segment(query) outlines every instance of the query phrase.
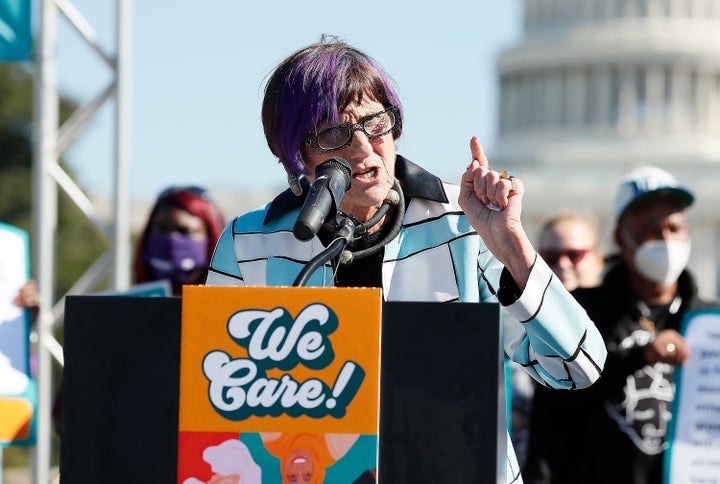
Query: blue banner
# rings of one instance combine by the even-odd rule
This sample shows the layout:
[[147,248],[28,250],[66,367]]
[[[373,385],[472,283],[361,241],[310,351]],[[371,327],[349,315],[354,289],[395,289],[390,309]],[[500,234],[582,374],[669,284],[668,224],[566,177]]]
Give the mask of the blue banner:
[[0,62],[5,61],[21,61],[30,59],[32,52],[31,9],[31,0],[0,0]]

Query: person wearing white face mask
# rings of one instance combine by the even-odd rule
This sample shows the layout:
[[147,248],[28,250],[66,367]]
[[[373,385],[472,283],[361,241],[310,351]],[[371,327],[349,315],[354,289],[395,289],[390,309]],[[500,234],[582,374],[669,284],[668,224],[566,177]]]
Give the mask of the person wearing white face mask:
[[[572,293],[596,323],[604,338],[609,353],[599,381],[592,388],[575,392],[549,392],[537,387],[534,397],[527,460],[522,472],[526,484],[601,484],[611,483],[636,484],[661,484],[662,477],[666,430],[671,417],[671,405],[674,398],[674,369],[685,362],[691,349],[678,331],[686,310],[716,306],[720,303],[701,300],[692,277],[687,269],[691,246],[690,232],[686,212],[694,200],[692,193],[679,185],[671,174],[657,167],[647,166],[632,171],[621,179],[615,205],[615,241],[621,253],[606,260],[606,273],[599,287],[575,289]],[[562,418],[566,422],[563,428],[552,423]]]
[[690,191],[680,186],[671,174],[657,167],[645,166],[632,171],[622,178],[615,205],[615,241],[620,250],[618,262],[610,267],[599,288],[579,290],[573,293],[595,321],[604,337],[609,352],[605,369],[597,385],[585,396],[596,413],[589,435],[586,459],[582,466],[587,476],[576,482],[595,483],[620,482],[631,484],[658,484],[662,483],[663,455],[667,446],[665,438],[675,391],[674,368],[686,361],[691,350],[679,331],[683,315],[687,310],[718,306],[717,302],[705,301],[699,298],[697,288],[687,268],[691,247],[690,231],[686,211],[695,199]]

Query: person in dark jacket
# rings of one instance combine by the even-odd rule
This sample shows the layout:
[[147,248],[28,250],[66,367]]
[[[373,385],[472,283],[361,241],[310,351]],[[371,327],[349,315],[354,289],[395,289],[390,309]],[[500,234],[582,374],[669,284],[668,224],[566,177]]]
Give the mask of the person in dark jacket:
[[[593,483],[661,484],[666,436],[675,391],[674,368],[686,361],[690,349],[679,331],[684,313],[689,310],[717,306],[718,302],[702,300],[687,266],[691,246],[690,233],[686,212],[694,200],[692,193],[679,185],[671,174],[657,167],[641,167],[627,174],[622,180],[616,201],[614,238],[621,253],[611,262],[601,285],[596,288],[575,290],[573,294],[595,322],[603,335],[608,351],[605,368],[597,384],[587,390],[563,393],[537,390],[535,395],[527,465],[523,473],[526,483]],[[564,430],[551,427],[552,415],[562,415],[576,424],[564,426]]]

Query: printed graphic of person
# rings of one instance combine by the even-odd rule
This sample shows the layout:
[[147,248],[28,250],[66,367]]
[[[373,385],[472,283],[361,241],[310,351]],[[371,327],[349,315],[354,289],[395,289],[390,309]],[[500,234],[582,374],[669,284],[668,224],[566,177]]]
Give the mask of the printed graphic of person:
[[301,482],[310,482],[312,479],[314,471],[314,463],[312,455],[308,452],[302,449],[296,449],[290,456],[288,460],[285,464],[284,474],[288,481],[292,483]]
[[182,484],[262,484],[261,469],[254,460],[246,445],[237,439],[229,439],[216,446],[207,447],[203,452],[203,460],[211,466],[213,474],[209,481],[204,481],[194,478],[186,479]]
[[320,484],[324,481],[326,469],[346,454],[359,438],[358,434],[320,434],[298,433],[260,433],[265,448],[272,454],[281,460],[281,470],[284,484]]

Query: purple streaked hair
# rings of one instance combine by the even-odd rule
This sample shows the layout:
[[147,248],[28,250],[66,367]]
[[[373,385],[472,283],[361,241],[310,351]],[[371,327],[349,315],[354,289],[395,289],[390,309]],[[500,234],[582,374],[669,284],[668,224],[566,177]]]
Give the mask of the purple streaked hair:
[[[299,174],[309,174],[302,158],[301,146],[308,133],[324,121],[333,126],[339,122],[338,114],[353,102],[361,102],[365,95],[387,107],[392,104],[398,108],[402,119],[402,108],[396,88],[389,77],[375,60],[366,54],[330,36],[323,36],[320,42],[312,44],[295,52],[279,64],[267,82],[262,108],[262,119],[266,140],[271,151],[287,169]],[[400,129],[394,133],[395,140],[402,134]]]

